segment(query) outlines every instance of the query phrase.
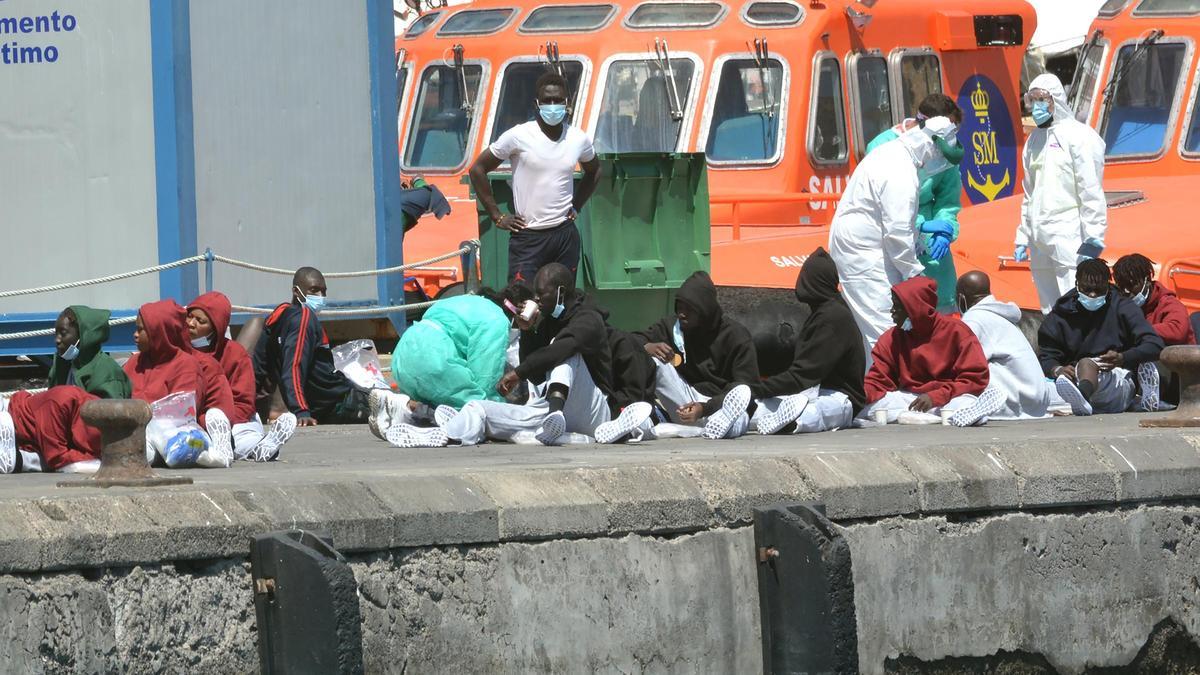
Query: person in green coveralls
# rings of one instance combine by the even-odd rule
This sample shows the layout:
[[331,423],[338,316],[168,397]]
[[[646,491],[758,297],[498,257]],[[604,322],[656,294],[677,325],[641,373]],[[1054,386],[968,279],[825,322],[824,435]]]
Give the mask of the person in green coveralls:
[[49,374],[49,386],[75,385],[100,398],[123,399],[131,397],[131,384],[123,369],[107,354],[100,350],[110,335],[109,324],[110,314],[108,310],[76,305],[63,310],[55,324],[56,353]]
[[[957,312],[955,292],[957,277],[949,246],[957,239],[959,232],[957,215],[961,208],[962,181],[959,171],[955,167],[932,176],[922,176],[916,226],[921,235],[921,242],[919,260],[925,267],[924,275],[937,283],[939,312],[948,314]],[[915,126],[925,119],[941,116],[949,118],[956,126],[962,123],[961,110],[953,99],[941,93],[932,93],[919,104],[917,119],[908,119],[875,137],[867,146],[868,153],[883,144],[898,138],[901,133]]]

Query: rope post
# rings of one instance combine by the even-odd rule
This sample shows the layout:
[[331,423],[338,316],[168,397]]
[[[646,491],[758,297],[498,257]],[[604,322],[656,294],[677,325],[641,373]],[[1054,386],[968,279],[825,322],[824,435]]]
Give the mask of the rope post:
[[214,260],[214,255],[211,248],[206,248],[204,253],[205,267],[205,284],[206,292],[212,292],[214,288],[213,276]]
[[81,409],[81,415],[85,423],[100,429],[102,441],[100,468],[94,476],[79,481],[64,481],[57,483],[57,487],[99,487],[128,486],[141,487],[192,484],[192,479],[187,477],[159,477],[149,467],[146,460],[146,425],[151,419],[151,409],[148,403],[138,400],[109,399],[88,401]]
[[460,249],[466,249],[461,256],[461,264],[464,275],[464,289],[468,294],[478,289],[478,276],[477,271],[478,255],[480,244],[478,240],[469,240],[460,243]]

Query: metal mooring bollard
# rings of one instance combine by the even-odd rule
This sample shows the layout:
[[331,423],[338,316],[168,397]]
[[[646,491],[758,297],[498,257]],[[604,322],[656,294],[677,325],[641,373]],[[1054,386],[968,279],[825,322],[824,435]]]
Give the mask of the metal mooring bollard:
[[329,538],[301,530],[270,532],[252,538],[250,554],[261,671],[264,675],[285,674],[344,675],[363,673],[361,620],[357,583],[346,559],[334,548]]
[[189,484],[193,482],[189,477],[159,477],[147,465],[145,453],[145,428],[151,417],[151,408],[146,402],[138,400],[101,400],[89,401],[82,407],[81,414],[84,421],[100,430],[102,439],[101,464],[96,474],[82,480],[57,482],[58,487],[159,486]]
[[1200,346],[1188,345],[1167,346],[1161,353],[1160,361],[1180,377],[1180,399],[1178,407],[1173,411],[1165,415],[1142,420],[1139,426],[1146,427],[1200,427]]

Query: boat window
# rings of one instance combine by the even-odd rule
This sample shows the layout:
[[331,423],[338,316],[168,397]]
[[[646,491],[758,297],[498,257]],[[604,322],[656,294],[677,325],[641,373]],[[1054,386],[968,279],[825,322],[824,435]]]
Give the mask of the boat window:
[[516,10],[511,8],[472,10],[461,11],[449,18],[437,32],[437,36],[460,36],[483,35],[493,33],[504,27],[514,15]]
[[634,29],[671,28],[702,28],[714,26],[724,15],[726,9],[722,4],[714,2],[648,2],[640,5],[631,12],[625,21],[627,26]]
[[881,56],[861,56],[852,61],[850,76],[853,90],[852,104],[856,110],[856,145],[860,156],[865,154],[867,145],[879,134],[891,128],[893,121],[891,103],[891,92],[886,59]]
[[1170,15],[1183,16],[1200,14],[1200,0],[1142,0],[1132,13],[1136,16],[1150,15],[1163,16]]
[[803,9],[798,5],[791,2],[774,0],[770,1],[764,1],[760,0],[747,5],[743,11],[743,19],[746,23],[757,26],[783,26],[794,25],[800,22],[804,16]]
[[814,79],[815,86],[811,102],[812,110],[809,135],[809,152],[814,162],[820,164],[833,164],[842,163],[847,159],[848,151],[843,104],[843,88],[839,60],[832,55],[818,57],[818,63]]
[[432,27],[443,14],[441,11],[436,11],[424,15],[420,17],[410,25],[404,34],[404,38],[414,38],[424,33]]
[[[495,104],[494,120],[489,142],[494,142],[501,134],[515,126],[536,119],[536,82],[547,70],[547,65],[543,62],[518,62],[509,64],[504,70],[498,97]],[[574,115],[580,112],[579,93],[584,70],[583,63],[577,60],[565,60],[561,61],[564,78],[567,80],[568,122],[572,120]]]
[[1200,154],[1200,82],[1198,82],[1196,92],[1193,96],[1193,100],[1191,106],[1191,119],[1185,134],[1183,150],[1189,155]]
[[1098,12],[1098,16],[1105,18],[1111,18],[1119,14],[1129,5],[1132,0],[1106,0]]
[[[595,134],[595,145],[598,152],[676,152],[684,120],[684,107],[690,98],[696,66],[690,59],[674,57],[669,63],[674,86],[673,93],[662,64],[654,59],[618,61],[609,66],[602,96]],[[672,98],[677,102],[673,109]]]
[[1078,121],[1086,124],[1089,118],[1106,51],[1106,44],[1100,41],[1086,43],[1074,75],[1074,79],[1068,97],[1068,101]]
[[[479,94],[483,68],[478,64],[464,64],[461,74],[454,66],[431,66],[426,68],[422,75],[405,154],[405,167],[428,169],[455,169],[464,163],[470,144],[470,137],[475,114],[479,106]],[[469,103],[470,111],[463,106],[464,100]]]
[[609,4],[597,5],[553,5],[540,7],[534,10],[522,23],[519,30],[524,33],[565,32],[584,32],[597,30],[606,25],[616,12],[616,6]]
[[918,53],[903,55],[900,61],[900,74],[901,116],[905,118],[915,118],[919,104],[930,94],[942,92],[942,84],[939,59],[935,54]]
[[1116,81],[1110,85],[1112,97],[1107,102],[1101,133],[1107,146],[1106,157],[1145,155],[1154,155],[1161,151],[1169,134],[1171,118],[1180,85],[1180,76],[1187,50],[1186,45],[1179,43],[1159,43],[1146,45],[1127,44],[1118,52],[1113,71]]
[[709,161],[718,162],[752,162],[773,161],[778,154],[781,119],[780,111],[784,71],[782,63],[776,59],[768,59],[761,63],[752,58],[726,60],[723,64],[715,96],[707,141],[705,147]]

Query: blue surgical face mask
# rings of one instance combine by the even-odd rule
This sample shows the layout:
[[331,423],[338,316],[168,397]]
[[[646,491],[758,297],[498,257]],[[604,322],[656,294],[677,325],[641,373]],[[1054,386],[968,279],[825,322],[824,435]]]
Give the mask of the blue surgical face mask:
[[673,330],[673,338],[676,348],[680,354],[685,354],[685,343],[683,331],[680,323],[678,320],[674,323]]
[[78,341],[71,345],[61,354],[61,358],[69,362],[77,358],[80,352]]
[[1052,119],[1052,114],[1049,108],[1049,103],[1045,101],[1037,101],[1032,105],[1031,114],[1033,119],[1038,126],[1042,127],[1049,123]]
[[1086,310],[1090,312],[1094,312],[1099,310],[1105,306],[1107,299],[1107,295],[1102,295],[1098,297],[1091,297],[1081,292],[1078,296],[1079,304]]
[[1146,282],[1141,292],[1129,298],[1134,302],[1134,304],[1140,307],[1144,306],[1148,299],[1150,289],[1149,282]]
[[556,297],[556,303],[551,314],[553,318],[557,319],[561,317],[565,310],[565,305],[563,304],[562,293],[562,288],[561,286],[557,288]]
[[207,348],[212,342],[212,335],[208,335],[191,339],[191,344],[193,348],[202,349]]
[[903,331],[908,332],[912,331],[913,327],[912,323],[911,318],[906,318],[904,322],[901,324],[900,329]]
[[318,313],[325,308],[327,300],[325,296],[312,294],[306,294],[297,287],[295,287],[296,291],[300,294],[303,303],[314,313]]
[[557,126],[563,122],[566,116],[567,110],[565,104],[538,104],[538,110],[541,118],[548,126]]

